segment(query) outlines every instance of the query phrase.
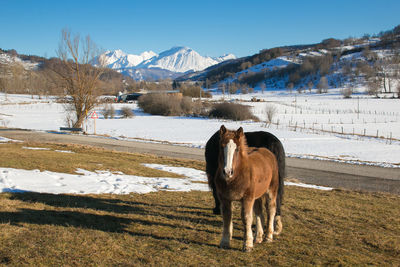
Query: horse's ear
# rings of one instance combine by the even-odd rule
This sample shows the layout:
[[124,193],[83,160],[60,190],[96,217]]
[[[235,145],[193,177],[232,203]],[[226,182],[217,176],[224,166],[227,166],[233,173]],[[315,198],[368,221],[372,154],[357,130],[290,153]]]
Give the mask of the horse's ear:
[[226,132],[227,131],[224,125],[221,125],[220,130],[220,135],[224,135]]
[[239,138],[243,136],[244,134],[243,129],[241,126],[236,132],[237,137]]

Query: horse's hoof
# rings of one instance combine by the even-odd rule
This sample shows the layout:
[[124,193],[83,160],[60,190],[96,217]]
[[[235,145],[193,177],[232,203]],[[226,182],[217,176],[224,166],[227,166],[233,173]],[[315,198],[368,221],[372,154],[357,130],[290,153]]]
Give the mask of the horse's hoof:
[[213,209],[213,214],[218,215],[222,214],[221,213],[220,208],[217,208],[217,207]]
[[261,238],[256,238],[254,241],[255,243],[259,243],[258,244],[263,242],[263,237],[259,237]]
[[243,252],[251,252],[253,248],[251,247],[243,247]]
[[230,244],[225,242],[221,242],[220,244],[220,248],[225,249],[229,249],[230,248]]
[[273,239],[271,238],[267,238],[265,239],[267,243],[269,243],[273,242]]

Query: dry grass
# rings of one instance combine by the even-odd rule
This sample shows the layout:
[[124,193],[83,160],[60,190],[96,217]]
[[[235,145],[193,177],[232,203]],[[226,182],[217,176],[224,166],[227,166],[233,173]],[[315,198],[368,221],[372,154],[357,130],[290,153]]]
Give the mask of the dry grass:
[[[59,195],[32,193],[17,194],[7,193],[0,194],[0,265],[59,266],[168,266],[244,266],[355,265],[400,266],[400,197],[393,195],[364,193],[338,190],[322,191],[287,186],[283,212],[284,232],[272,243],[257,244],[251,253],[241,252],[243,231],[239,215],[239,204],[234,207],[234,235],[231,249],[227,250],[218,248],[222,227],[221,217],[211,214],[212,197],[210,192],[162,192],[146,194],[114,195]],[[106,168],[123,166],[137,157],[139,163],[145,156],[113,152],[68,145],[67,150],[76,149],[74,154],[65,154],[52,151],[21,151],[22,155],[33,153],[35,162],[43,168],[51,168],[55,171],[64,170],[65,166],[58,167],[47,162],[50,157],[53,161],[68,160],[67,164],[83,164],[75,162],[74,157],[87,158],[78,154],[99,155],[94,162],[87,162],[86,169],[94,168],[100,163]],[[7,160],[1,157],[0,166],[18,164],[10,158],[18,155],[21,144],[0,145],[0,152],[16,150]],[[167,164],[184,165],[201,167],[202,163],[151,157],[145,160]],[[106,164],[112,155],[114,160]]]
[[[6,144],[0,144],[0,155],[7,155],[0,157],[0,167],[7,167],[31,170],[32,169],[46,170],[74,174],[77,168],[85,169],[90,171],[101,170],[120,171],[126,174],[150,177],[179,177],[178,175],[145,167],[141,163],[155,163],[178,166],[186,166],[199,169],[204,169],[204,162],[189,160],[178,160],[166,157],[110,151],[103,149],[78,145],[65,145],[33,143],[8,143]],[[47,148],[50,150],[34,150],[26,149],[23,147],[43,148]],[[55,152],[57,150],[74,152],[72,153],[65,153]]]
[[15,265],[45,265],[58,266],[62,265],[79,266],[100,265],[104,266],[121,265],[135,266],[142,265],[168,266],[173,265],[233,265],[237,266],[250,265],[270,266],[317,265],[358,265],[395,266],[400,264],[400,214],[399,210],[400,200],[397,196],[340,191],[327,192],[289,187],[284,208],[284,231],[272,244],[266,243],[256,245],[252,253],[241,253],[242,227],[239,218],[238,204],[235,209],[233,249],[226,250],[218,248],[221,232],[221,218],[211,213],[211,194],[207,192],[161,192],[142,195],[56,195],[32,193],[19,194],[3,193],[0,197],[0,263]]

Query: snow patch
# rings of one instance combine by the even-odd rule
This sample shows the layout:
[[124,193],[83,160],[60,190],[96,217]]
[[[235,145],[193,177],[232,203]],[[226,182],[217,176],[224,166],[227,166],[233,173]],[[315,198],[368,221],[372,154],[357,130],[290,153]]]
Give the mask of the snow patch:
[[[70,194],[102,194],[106,193],[115,194],[122,194],[137,193],[141,194],[160,191],[209,191],[206,175],[204,171],[183,167],[176,167],[157,164],[144,164],[145,166],[156,169],[175,173],[186,176],[183,178],[171,178],[159,177],[153,178],[129,175],[126,175],[120,172],[100,171],[93,172],[82,169],[77,169],[75,174],[70,174],[47,171],[33,170],[26,170],[10,168],[0,168],[0,192],[12,192],[16,193],[27,192],[33,192],[59,194],[69,193]],[[332,188],[299,183],[285,182],[285,185],[292,186],[297,186],[322,190],[332,190]]]

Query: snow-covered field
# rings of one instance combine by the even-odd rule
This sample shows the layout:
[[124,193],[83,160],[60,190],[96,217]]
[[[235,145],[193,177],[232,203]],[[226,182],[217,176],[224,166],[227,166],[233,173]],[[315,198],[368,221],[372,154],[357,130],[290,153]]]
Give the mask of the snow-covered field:
[[[126,106],[132,107],[136,115],[133,119],[103,119],[101,106],[95,110],[100,115],[96,122],[96,133],[115,138],[153,142],[168,142],[178,145],[204,147],[207,140],[223,124],[232,130],[242,126],[245,131],[267,130],[281,139],[289,157],[308,158],[339,161],[356,164],[364,164],[400,168],[400,107],[398,99],[378,99],[362,96],[346,100],[339,94],[322,95],[293,95],[283,92],[246,95],[236,95],[231,98],[253,106],[253,113],[263,121],[259,122],[237,122],[200,118],[151,116],[142,112],[135,104],[113,104],[117,111]],[[21,170],[9,168],[0,168],[0,192],[16,192],[31,191],[53,193],[105,193],[126,194],[131,192],[144,193],[162,190],[188,191],[193,190],[208,190],[204,172],[191,169],[157,165],[147,165],[150,167],[177,173],[188,177],[183,179],[169,178],[155,178],[141,177],[103,171],[91,172],[79,169],[76,175],[35,170]],[[60,126],[66,126],[64,122],[65,115],[63,106],[50,99],[39,99],[26,95],[0,95],[0,126],[30,129],[41,131],[58,131]],[[277,112],[270,127],[265,124],[265,108],[268,104],[276,107]],[[94,132],[94,119],[87,119],[84,126],[90,134]],[[252,97],[259,98],[263,102],[248,102]],[[0,138],[0,144],[14,140]],[[310,186],[317,189],[328,190],[331,188]],[[307,186],[308,185],[288,183],[286,185]],[[375,132],[379,131],[378,138],[374,137]],[[23,149],[42,149],[26,147]],[[67,153],[70,151],[57,151],[61,153]],[[217,95],[214,99],[223,98]],[[354,128],[355,135],[351,134]]]
[[[235,129],[241,126],[247,131],[268,131],[276,135],[282,142],[289,157],[294,157],[341,161],[356,164],[366,164],[387,167],[400,167],[400,103],[398,99],[376,99],[364,95],[354,96],[350,99],[343,99],[339,92],[323,95],[311,94],[290,94],[283,91],[261,94],[235,95],[230,98],[245,101],[255,97],[265,102],[243,102],[253,106],[253,113],[263,121],[259,122],[248,121],[238,122],[200,118],[151,116],[142,112],[135,104],[113,104],[117,111],[126,106],[132,107],[136,115],[133,119],[104,119],[101,114],[103,109],[99,106],[96,110],[100,117],[96,122],[96,133],[116,138],[127,139],[139,139],[145,141],[158,141],[197,147],[204,147],[207,140],[223,124],[228,128]],[[48,99],[39,100],[27,95],[8,95],[6,102],[4,95],[0,95],[0,126],[31,129],[42,131],[58,131],[60,126],[65,126],[65,115],[63,106]],[[273,119],[273,124],[267,126],[265,122],[265,108],[268,104],[276,107],[277,112]],[[88,133],[94,133],[94,119],[88,119],[84,127]],[[214,99],[222,98],[218,94]]]

